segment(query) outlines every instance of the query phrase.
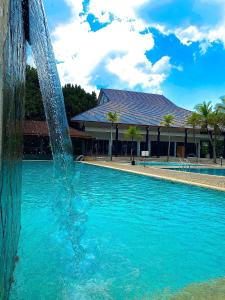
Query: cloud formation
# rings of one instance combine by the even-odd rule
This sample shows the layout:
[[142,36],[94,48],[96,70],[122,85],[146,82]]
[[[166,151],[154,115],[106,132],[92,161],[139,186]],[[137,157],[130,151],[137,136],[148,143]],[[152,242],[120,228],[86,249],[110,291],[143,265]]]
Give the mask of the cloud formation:
[[[151,7],[155,7],[159,0],[91,0],[87,1],[79,0],[65,0],[71,9],[71,17],[66,24],[59,24],[53,33],[53,44],[58,64],[59,73],[63,83],[69,82],[79,84],[88,90],[96,90],[102,83],[106,84],[104,77],[108,79],[108,87],[116,87],[119,81],[120,88],[129,89],[139,89],[149,92],[161,92],[161,87],[172,71],[183,72],[183,66],[173,64],[169,55],[163,54],[153,61],[146,56],[155,46],[155,41],[150,29],[155,28],[165,35],[174,34],[182,44],[188,47],[194,43],[199,43],[200,54],[204,55],[212,44],[220,40],[225,46],[225,41],[224,20],[220,20],[213,26],[202,26],[194,24],[171,26],[168,22],[161,23],[148,21],[142,17],[140,12],[142,8],[148,7],[151,16]],[[206,5],[218,5],[220,9],[225,11],[225,4],[224,0],[190,0],[194,8]],[[169,5],[174,1],[168,0],[164,0],[160,5]]]
[[110,21],[110,16],[113,16],[114,18],[127,19],[137,19],[136,10],[140,8],[143,4],[151,2],[148,0],[122,0],[124,1],[118,0],[91,0],[89,4],[89,13],[92,13],[101,22],[105,22]]
[[[116,78],[121,81],[124,88],[135,89],[136,86],[146,91],[150,91],[155,92],[160,91],[160,85],[166,78],[173,67],[170,62],[170,57],[167,56],[159,58],[158,62],[153,63],[147,59],[146,52],[150,50],[154,47],[154,39],[145,22],[136,15],[137,9],[149,0],[90,0],[88,6],[84,7],[81,0],[66,0],[72,11],[72,18],[68,23],[58,26],[53,33],[54,41],[54,48],[57,60],[59,61],[58,68],[63,83],[70,82],[79,84],[89,90],[97,89],[92,79],[96,77],[96,71],[100,82],[101,76],[106,71],[113,75],[111,79]],[[95,17],[94,22],[107,23],[105,26],[99,26],[98,30],[92,31],[87,18],[91,14]],[[113,82],[108,84],[113,86]]]
[[172,31],[167,31],[170,33],[174,33],[176,36],[181,42],[183,44],[188,46],[195,42],[198,42],[199,44],[201,54],[205,54],[208,48],[212,46],[213,43],[217,42],[221,42],[225,45],[225,32],[224,28],[225,28],[224,24],[211,29],[207,27],[202,27],[198,28],[197,26],[190,26],[186,28],[177,28],[176,30]]
[[[173,33],[180,41],[184,45],[189,46],[193,43],[199,42],[200,54],[205,54],[209,47],[211,47],[213,43],[220,42],[225,46],[225,21],[224,17],[225,13],[225,0],[190,0],[197,16],[198,21],[197,24],[193,20],[193,24],[172,26],[169,21],[162,24],[152,24],[151,26],[156,28],[162,33],[166,35]],[[211,16],[218,14],[218,10],[222,17],[216,19],[212,25],[209,21],[208,24],[199,22],[199,18],[201,20],[203,14],[204,16],[204,10],[207,6],[207,10],[211,10]]]

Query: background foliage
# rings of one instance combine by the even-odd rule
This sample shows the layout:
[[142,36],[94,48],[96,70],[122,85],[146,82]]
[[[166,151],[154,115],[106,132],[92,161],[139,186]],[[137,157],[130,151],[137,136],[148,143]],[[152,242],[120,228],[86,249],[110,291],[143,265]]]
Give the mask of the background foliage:
[[[38,79],[37,70],[31,66],[27,65],[26,70],[26,81],[25,104],[25,119],[30,120],[45,120],[44,108],[43,106]],[[69,84],[67,84],[62,87],[64,97],[66,113],[67,114],[68,122],[70,122],[70,119],[74,116],[90,109],[97,105],[97,98],[95,92],[89,93],[84,90],[81,86]]]

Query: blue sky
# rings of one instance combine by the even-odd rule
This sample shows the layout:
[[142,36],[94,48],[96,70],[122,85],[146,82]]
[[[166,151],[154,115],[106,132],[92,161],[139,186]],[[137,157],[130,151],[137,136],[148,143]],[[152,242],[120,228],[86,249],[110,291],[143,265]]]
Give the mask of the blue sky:
[[225,0],[105,0],[44,0],[45,7],[54,48],[62,84],[69,82],[79,84],[87,90],[97,90],[103,87],[158,93],[163,94],[178,105],[191,109],[198,103],[204,101],[218,101],[219,96],[225,95]]

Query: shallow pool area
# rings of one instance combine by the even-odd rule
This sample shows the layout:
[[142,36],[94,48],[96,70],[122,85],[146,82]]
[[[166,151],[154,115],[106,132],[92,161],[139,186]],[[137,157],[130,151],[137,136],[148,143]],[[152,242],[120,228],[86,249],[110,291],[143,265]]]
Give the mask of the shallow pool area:
[[199,166],[199,164],[192,163],[178,162],[171,162],[155,161],[140,161],[136,162],[137,165],[146,166],[188,166],[186,167],[191,166]]
[[80,263],[78,268],[70,241],[62,226],[58,221],[54,209],[51,204],[56,196],[56,188],[52,179],[53,167],[51,163],[45,162],[23,162],[23,186],[22,225],[19,249],[19,260],[14,274],[15,280],[11,294],[11,300],[38,299],[117,299],[153,299],[178,290],[191,284],[225,276],[225,200],[224,193],[182,184],[177,184],[145,176],[128,173],[90,165],[80,164],[76,166],[76,184],[75,189],[80,197],[76,198],[81,204],[81,211],[85,206],[86,216],[79,229],[83,254],[79,259]]
[[195,173],[204,174],[220,176],[225,176],[225,169],[223,168],[219,169],[221,168],[188,168],[190,167],[186,168],[185,167],[183,168],[169,168],[172,170],[188,172]]

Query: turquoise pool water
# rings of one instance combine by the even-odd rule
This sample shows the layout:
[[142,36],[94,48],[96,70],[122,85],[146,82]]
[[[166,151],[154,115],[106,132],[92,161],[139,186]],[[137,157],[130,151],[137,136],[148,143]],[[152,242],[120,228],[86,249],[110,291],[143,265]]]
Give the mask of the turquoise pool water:
[[[204,174],[213,175],[221,176],[225,176],[225,169],[221,169],[205,168],[182,168],[178,171],[183,171],[188,172]],[[172,170],[177,170],[179,169],[174,168],[169,168]]]
[[82,263],[79,272],[75,272],[73,252],[68,238],[59,225],[50,204],[56,196],[56,188],[53,184],[51,163],[35,163],[25,162],[23,166],[23,195],[21,236],[18,254],[20,258],[15,271],[15,282],[12,289],[11,300],[28,300],[83,299],[87,300],[113,299],[120,300],[152,299],[156,296],[175,291],[193,282],[200,282],[225,275],[225,193],[195,187],[187,185],[177,184],[128,173],[97,167],[79,164],[77,168],[78,173],[76,188],[83,203],[88,201],[86,225],[82,232],[82,245],[86,253],[81,259]]
[[186,163],[172,162],[163,162],[147,161],[145,162],[143,161],[139,162],[136,162],[137,165],[153,166],[186,166],[184,165],[191,166],[195,166],[199,164],[190,164]]

